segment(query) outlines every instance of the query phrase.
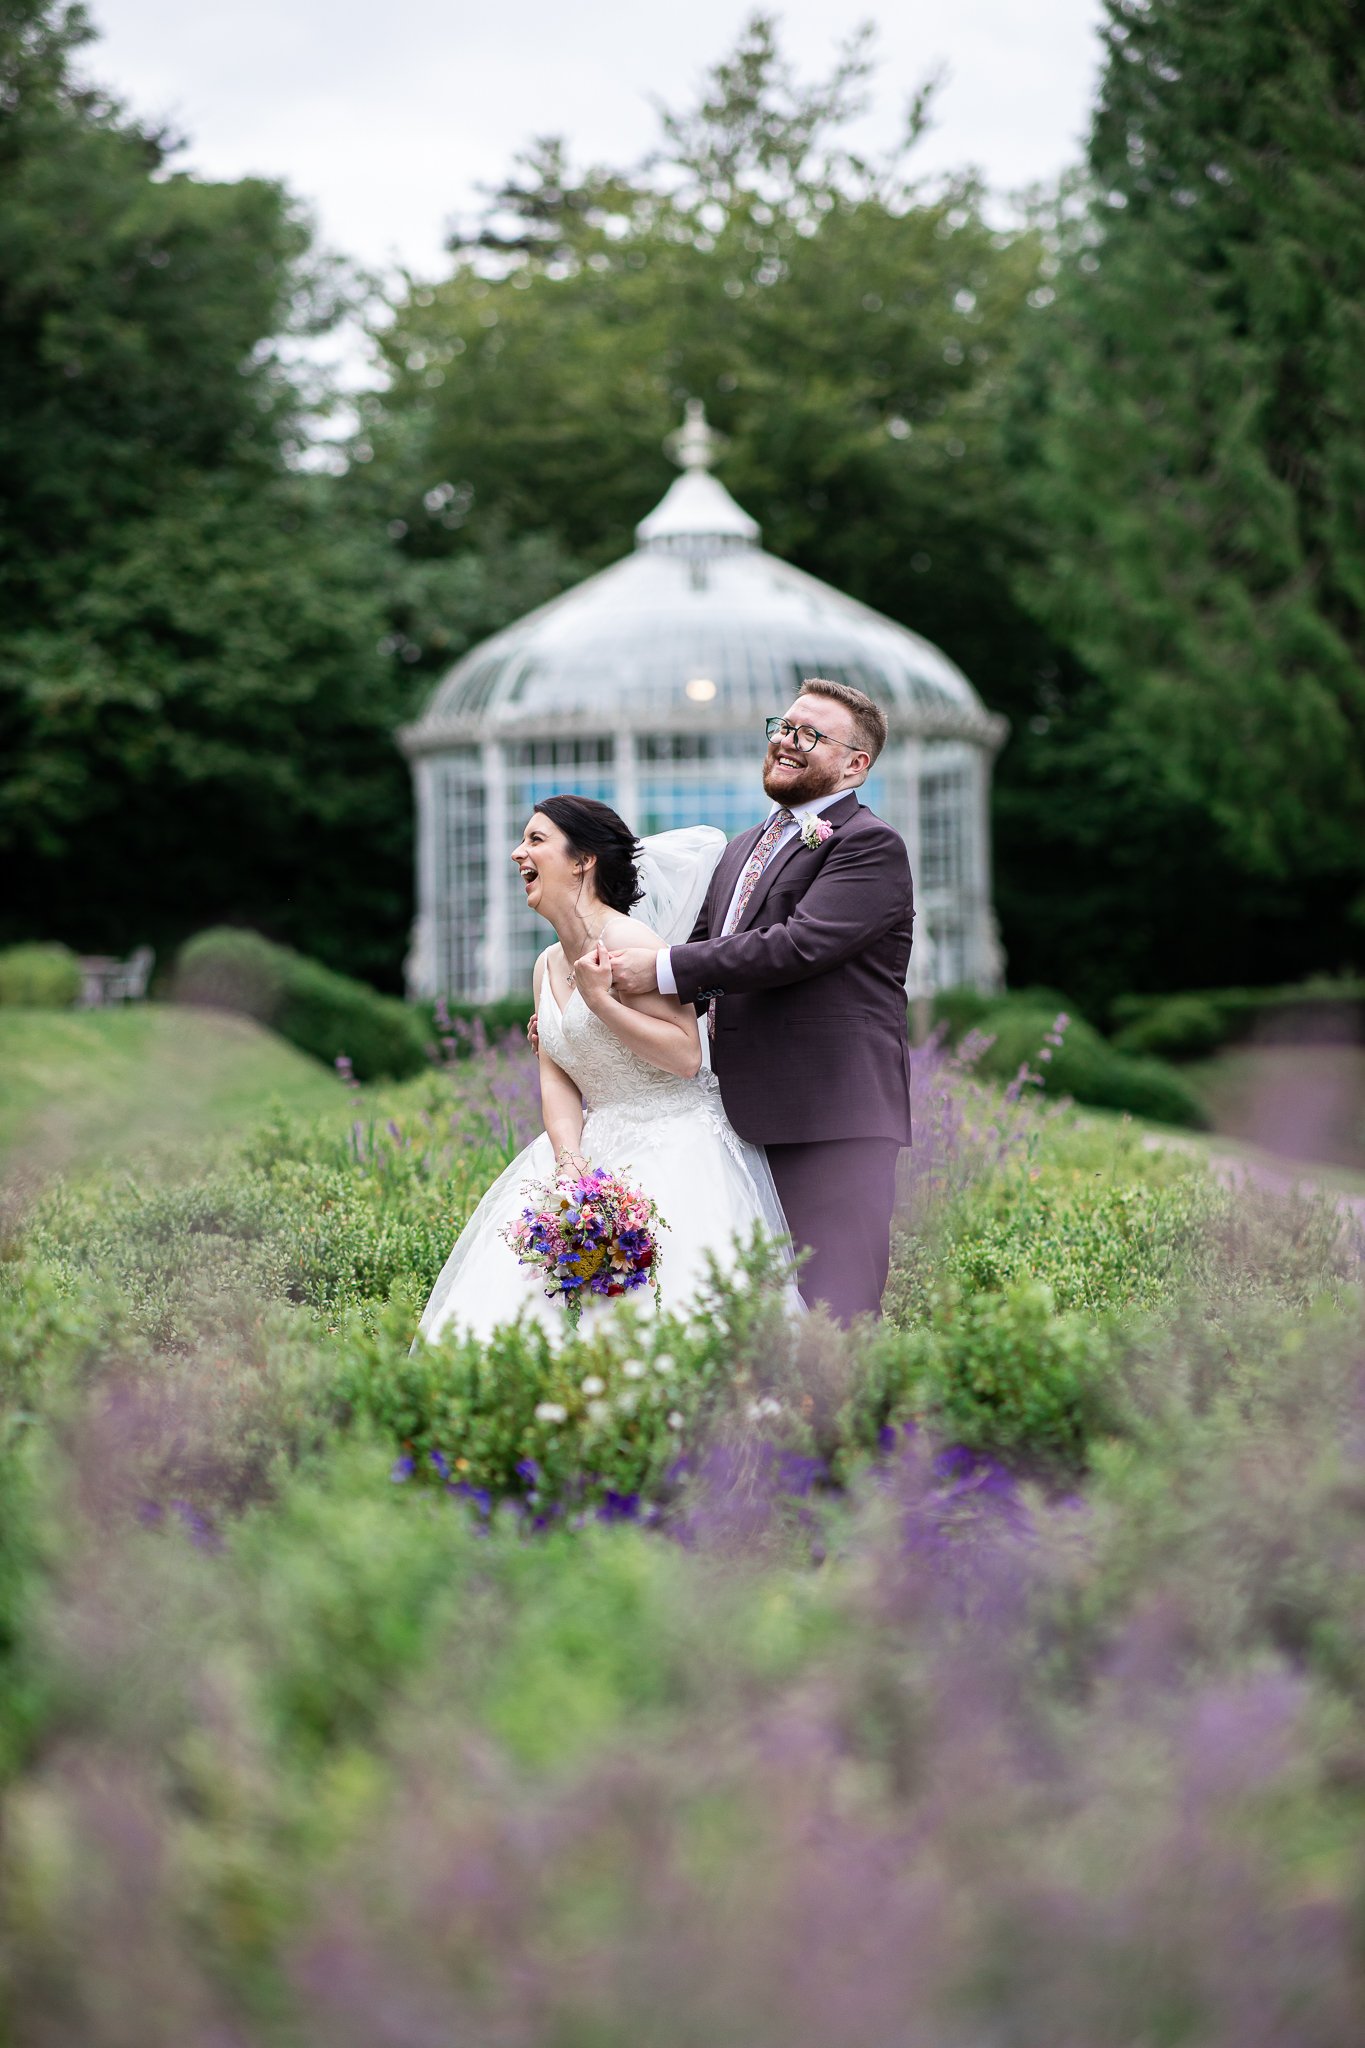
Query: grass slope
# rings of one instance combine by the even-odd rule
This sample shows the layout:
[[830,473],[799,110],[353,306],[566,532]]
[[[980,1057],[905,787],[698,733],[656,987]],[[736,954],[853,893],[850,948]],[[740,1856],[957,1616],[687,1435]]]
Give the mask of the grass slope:
[[0,1154],[21,1148],[64,1160],[111,1156],[130,1147],[216,1135],[255,1119],[276,1100],[305,1116],[341,1109],[345,1098],[334,1075],[263,1027],[237,1015],[176,1007],[147,1005],[95,1012],[0,1009]]

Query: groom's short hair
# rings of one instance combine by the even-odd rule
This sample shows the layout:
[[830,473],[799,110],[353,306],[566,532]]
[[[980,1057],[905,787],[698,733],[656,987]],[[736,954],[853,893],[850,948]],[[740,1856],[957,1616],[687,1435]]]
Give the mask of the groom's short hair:
[[802,680],[799,694],[822,696],[844,705],[851,713],[855,735],[860,747],[867,752],[874,764],[888,738],[888,723],[884,712],[874,700],[856,687],[834,680],[815,677]]

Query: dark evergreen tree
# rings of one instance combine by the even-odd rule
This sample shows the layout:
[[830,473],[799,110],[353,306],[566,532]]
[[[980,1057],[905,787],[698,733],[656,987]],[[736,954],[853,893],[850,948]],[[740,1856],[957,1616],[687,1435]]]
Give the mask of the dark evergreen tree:
[[[1365,178],[1365,10],[1350,1],[1107,0],[1107,63],[1090,147],[1091,203],[1063,232],[1064,256],[1041,360],[1018,392],[1015,456],[1043,541],[1025,586],[1030,607],[1079,664],[1038,714],[1047,729],[1024,740],[1013,798],[1077,877],[1081,943],[1130,962],[1129,978],[1149,985],[1263,979],[1359,960],[1365,949]],[[1030,879],[1045,895],[1053,887],[1035,851]]]
[[334,488],[290,471],[304,402],[277,337],[330,319],[335,281],[311,253],[309,231],[279,187],[257,180],[214,186],[171,169],[170,143],[76,80],[72,60],[92,34],[80,8],[11,0],[0,22],[0,563],[0,939],[50,936],[93,951],[150,940],[164,951],[190,929],[236,917],[358,973],[394,983],[401,963],[410,903],[409,783],[391,731],[413,700],[405,668],[382,651],[387,542],[342,525]]

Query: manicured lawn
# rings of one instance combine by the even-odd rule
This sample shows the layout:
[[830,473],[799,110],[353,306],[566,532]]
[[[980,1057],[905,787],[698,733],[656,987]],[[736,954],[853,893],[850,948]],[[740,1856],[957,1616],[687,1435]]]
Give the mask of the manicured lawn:
[[0,1153],[20,1146],[60,1160],[113,1154],[148,1143],[175,1142],[224,1132],[255,1120],[276,1100],[305,1116],[345,1107],[344,1090],[322,1066],[250,1020],[221,1013],[150,1004],[99,1012],[0,1009]]

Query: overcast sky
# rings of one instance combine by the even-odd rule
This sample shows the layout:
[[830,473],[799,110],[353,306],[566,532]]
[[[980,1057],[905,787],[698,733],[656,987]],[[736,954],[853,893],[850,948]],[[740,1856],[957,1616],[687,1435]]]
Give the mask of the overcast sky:
[[[85,55],[85,69],[144,117],[166,117],[190,142],[181,164],[216,179],[255,173],[278,177],[313,207],[327,243],[376,267],[398,262],[427,275],[443,271],[442,244],[450,220],[477,204],[477,186],[501,179],[516,148],[534,134],[563,134],[576,162],[629,163],[657,139],[653,98],[686,105],[706,68],[729,51],[753,8],[750,0],[691,0],[662,7],[647,0],[282,0],[236,0],[232,7],[181,0],[88,0],[101,40]],[[1097,70],[1100,0],[878,0],[875,6],[844,8],[829,0],[789,0],[779,8],[784,46],[805,78],[825,73],[843,36],[869,15],[878,24],[881,61],[872,111],[859,138],[865,147],[891,141],[913,88],[939,63],[948,71],[934,131],[920,148],[925,171],[974,164],[1000,194],[1053,175],[1079,156]]]

